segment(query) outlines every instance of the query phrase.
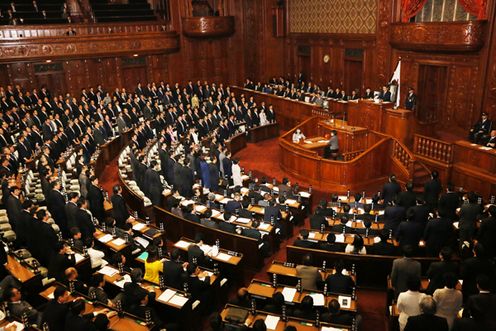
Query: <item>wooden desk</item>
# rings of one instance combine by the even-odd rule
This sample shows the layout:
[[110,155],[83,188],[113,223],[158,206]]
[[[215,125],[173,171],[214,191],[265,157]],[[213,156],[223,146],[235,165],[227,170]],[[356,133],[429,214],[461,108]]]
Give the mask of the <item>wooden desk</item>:
[[[219,251],[219,255],[214,256],[207,254],[204,255],[208,256],[218,262],[225,263],[233,265],[238,265],[241,261],[244,255],[237,253],[240,256],[235,256],[231,253],[236,253],[220,248]],[[175,247],[187,252],[189,245],[194,244],[194,240],[182,237],[181,240],[175,243],[174,246]]]
[[228,140],[226,142],[226,147],[232,154],[233,155],[235,154],[246,147],[247,141],[246,133],[242,132],[235,135]]
[[[98,303],[92,303],[86,300],[85,305],[85,314],[96,313],[105,309],[113,313],[109,319],[110,323],[109,328],[116,331],[141,331],[150,330],[150,328],[146,325],[144,321],[139,321],[137,318],[126,313],[121,317],[119,317],[116,311],[109,307],[105,305]],[[41,297],[47,300],[53,300],[53,293],[55,290],[55,286],[52,285],[43,291],[39,293]],[[71,295],[69,300],[73,300],[82,296],[76,295],[75,297]]]
[[[295,279],[299,278],[297,274],[296,268],[296,264],[293,266],[288,266],[281,262],[273,261],[273,262],[266,272],[269,274],[276,274],[280,276],[295,278]],[[326,270],[319,269],[322,279],[324,280],[330,275],[335,273],[335,269],[324,269]],[[356,284],[356,276],[352,274],[351,276]]]
[[5,266],[12,276],[22,283],[25,283],[32,280],[33,278],[37,276],[37,275],[10,255],[7,255],[7,263]]
[[467,141],[456,141],[453,146],[453,168],[451,181],[455,183],[467,191],[474,190],[486,197],[496,194],[496,149],[487,149],[482,146],[473,144]]
[[272,123],[265,125],[256,127],[248,130],[249,135],[248,133],[249,140],[251,143],[255,143],[261,141],[278,137],[279,135],[279,125],[276,121],[276,123]]
[[[311,322],[308,320],[304,320],[292,317],[288,317],[286,323],[280,319],[275,330],[276,331],[284,331],[287,326],[295,326],[298,331],[320,331],[322,327],[333,327],[337,330],[344,331],[348,331],[352,328],[344,326],[333,324],[325,323],[321,323],[320,327],[315,326],[313,321]],[[275,316],[279,316],[279,315],[271,313],[264,312],[260,310],[257,310],[254,316],[250,311],[247,318],[243,324],[249,327],[253,326],[254,322],[257,320],[265,320],[268,315]],[[222,319],[225,323],[229,324],[229,322],[226,318],[228,313],[228,309],[236,306],[230,305],[226,305],[220,314]],[[241,309],[249,310],[245,308]]]
[[[129,247],[131,245],[127,243],[125,243],[121,245],[116,245],[113,241],[118,238],[113,238],[111,241],[104,243],[98,240],[107,234],[96,228],[94,236],[99,242],[112,250],[116,252],[119,252]],[[122,238],[121,238],[121,239],[125,240]]]
[[[282,292],[284,288],[293,288],[289,286],[279,286],[275,288],[270,284],[266,282],[256,280],[252,280],[250,284],[247,289],[249,294],[255,297],[261,297],[267,299],[272,298],[273,294],[277,292]],[[293,301],[289,304],[299,304],[307,294],[308,295],[315,293],[323,293],[319,291],[313,291],[303,290],[301,293],[297,291],[294,296]],[[342,307],[341,310],[349,312],[357,312],[357,305],[356,301],[349,296],[351,301],[351,304],[349,308]],[[329,302],[334,299],[338,299],[337,295],[329,294],[324,296],[325,301],[324,306],[327,307]]]

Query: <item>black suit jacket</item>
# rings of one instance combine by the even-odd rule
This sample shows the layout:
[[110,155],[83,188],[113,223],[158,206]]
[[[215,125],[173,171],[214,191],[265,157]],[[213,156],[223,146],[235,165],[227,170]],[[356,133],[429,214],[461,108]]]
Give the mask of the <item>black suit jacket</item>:
[[[66,318],[65,325],[65,330],[78,331],[97,331],[96,327],[95,326],[90,319],[88,315],[88,317],[76,315],[69,313]],[[92,318],[93,314],[91,314]]]
[[432,262],[429,267],[426,274],[427,278],[431,280],[430,281],[426,292],[429,294],[433,294],[436,289],[443,288],[444,284],[444,275],[448,273],[453,273],[457,277],[459,273],[459,267],[458,263],[450,261],[440,261],[438,262]]
[[81,232],[83,242],[84,241],[90,238],[93,238],[93,234],[94,234],[96,230],[90,215],[89,216],[88,212],[80,208],[77,212],[77,225]]
[[104,221],[105,214],[104,209],[104,196],[102,191],[100,188],[90,184],[88,191],[87,199],[88,199],[90,205],[90,209],[92,213],[92,215],[102,222]]
[[387,182],[383,187],[382,196],[384,200],[384,204],[386,204],[389,202],[393,201],[397,194],[401,193],[401,188],[399,184],[396,182]]
[[439,317],[435,315],[422,314],[415,316],[410,316],[405,327],[404,331],[420,331],[418,330],[427,331],[449,331],[448,324],[445,318]]
[[65,206],[65,211],[67,222],[68,229],[70,229],[73,227],[77,226],[77,214],[79,209],[76,204],[75,204],[71,202],[67,202]]
[[163,273],[165,285],[178,289],[183,290],[185,277],[185,271],[183,270],[182,263],[177,261],[168,261],[170,260],[164,262],[163,267]]
[[333,293],[352,294],[353,288],[355,284],[351,277],[340,273],[336,273],[328,276],[325,281],[327,283],[327,287],[328,291]]
[[65,234],[69,233],[68,232],[67,222],[65,212],[65,204],[66,204],[64,196],[59,192],[55,190],[52,190],[49,195],[48,208],[54,220],[63,232]]
[[59,303],[55,300],[51,300],[51,301],[47,303],[46,307],[43,313],[43,322],[46,322],[50,330],[57,331],[64,331],[66,316],[69,312],[69,308],[67,304],[63,304]]
[[62,281],[66,278],[64,273],[66,269],[75,265],[75,255],[73,254],[69,255],[65,254],[56,254],[52,256],[50,263],[48,267],[48,273],[49,277],[52,277],[59,281]]
[[294,241],[293,245],[295,246],[307,248],[313,248],[317,245],[311,241],[298,239]]
[[116,221],[116,226],[125,230],[128,230],[131,226],[127,223],[126,222],[130,215],[129,211],[128,210],[124,199],[121,195],[117,194],[113,194],[111,198],[112,208],[112,216]]

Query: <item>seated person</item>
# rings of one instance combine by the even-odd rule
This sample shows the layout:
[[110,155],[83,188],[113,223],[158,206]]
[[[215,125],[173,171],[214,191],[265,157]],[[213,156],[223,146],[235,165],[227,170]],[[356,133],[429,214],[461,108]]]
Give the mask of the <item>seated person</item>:
[[293,134],[292,139],[293,143],[299,143],[303,140],[306,139],[305,135],[302,133],[300,129],[296,129],[296,130]]
[[150,320],[155,326],[160,328],[163,323],[158,314],[154,308],[149,306],[149,297],[146,290],[138,292],[136,298],[140,304],[135,305],[129,309],[129,313],[138,317],[143,320],[146,320],[147,312],[149,312]]
[[274,314],[278,314],[278,315],[282,314],[282,307],[284,304],[284,297],[282,293],[280,292],[274,292],[271,299],[264,307],[263,310]]
[[66,288],[62,286],[57,286],[53,293],[53,299],[48,302],[43,313],[43,323],[47,323],[49,330],[58,331],[63,331],[65,322],[66,316],[69,312],[69,299],[70,295]]
[[323,211],[322,206],[321,208],[319,204],[316,209],[314,214],[310,218],[310,227],[311,229],[319,231],[323,226],[324,230],[328,225],[328,222],[325,217],[325,216],[321,214]]
[[491,131],[490,136],[488,141],[486,145],[487,147],[496,148],[496,129],[492,130]]
[[95,273],[92,277],[91,285],[88,290],[89,297],[92,299],[112,307],[114,303],[110,300],[109,300],[108,296],[104,290],[105,282],[104,275],[99,273]]
[[211,217],[212,215],[212,211],[211,209],[207,209],[201,216],[201,220],[200,223],[204,226],[215,229],[218,229],[219,227],[217,219]]
[[194,244],[191,244],[188,248],[188,262],[191,264],[199,265],[201,266],[205,266],[210,265],[210,259],[206,257],[202,249],[199,247],[203,245],[203,237],[204,237],[202,233],[197,233],[194,240]]
[[344,265],[342,261],[338,261],[335,266],[335,273],[327,277],[325,281],[327,285],[327,291],[331,293],[336,293],[347,294],[352,295],[355,284],[351,276],[343,273],[344,269]]
[[93,238],[88,238],[86,241],[87,252],[90,258],[91,269],[92,268],[93,269],[97,268],[102,267],[108,264],[108,263],[105,259],[104,261],[105,253],[101,251],[94,248],[94,242]]
[[190,263],[187,268],[188,278],[187,277],[188,288],[188,292],[191,294],[192,298],[197,299],[201,298],[205,291],[209,289],[210,283],[210,276],[207,276],[202,279],[198,278],[201,272],[201,270],[198,265]]
[[69,313],[66,318],[65,323],[65,330],[80,331],[96,331],[96,328],[92,321],[93,313],[88,314],[84,316],[85,304],[85,300],[76,300],[71,304]]
[[352,244],[348,244],[345,249],[345,253],[349,253],[356,254],[364,255],[367,254],[367,253],[362,236],[358,234],[355,234],[354,237]]
[[246,287],[241,287],[237,292],[236,297],[229,301],[230,304],[236,305],[241,307],[250,308],[251,306],[251,297]]
[[163,261],[160,260],[158,256],[158,251],[156,247],[151,247],[148,251],[148,255],[145,261],[145,271],[144,280],[154,283],[158,285],[160,280],[159,273],[163,271]]
[[74,286],[74,291],[75,291],[84,295],[88,295],[88,288],[86,284],[77,278],[79,277],[77,269],[73,267],[70,267],[65,270],[65,279],[63,282],[69,289],[71,286],[71,282]]
[[164,277],[165,285],[172,287],[176,289],[183,289],[183,281],[186,267],[188,262],[182,262],[180,258],[181,258],[181,254],[179,248],[174,248],[171,253],[170,260],[165,260],[163,264],[163,273]]
[[343,325],[353,325],[353,316],[340,310],[340,305],[337,299],[331,299],[328,304],[328,309],[321,316],[321,321],[328,322],[326,323],[331,323]]
[[301,281],[302,288],[306,290],[316,290],[318,285],[322,282],[322,277],[317,267],[312,266],[313,262],[311,254],[307,254],[303,256],[303,265],[296,265],[296,275]]
[[59,281],[64,280],[64,273],[66,269],[70,267],[75,266],[75,257],[74,253],[69,246],[62,242],[58,242],[56,245],[58,253],[52,256],[48,268],[48,276],[54,278]]
[[309,235],[309,231],[306,229],[301,229],[298,238],[294,241],[293,245],[295,246],[307,248],[313,248],[317,245],[313,242],[308,240]]
[[234,214],[237,212],[242,208],[241,201],[241,194],[237,192],[234,195],[233,200],[228,201],[225,207],[225,211],[232,213],[230,214]]
[[319,249],[335,252],[342,252],[344,251],[343,246],[342,244],[336,243],[335,244],[336,236],[334,233],[328,233],[327,235],[326,242],[321,242],[319,245]]
[[314,304],[312,296],[306,295],[302,300],[300,304],[296,307],[295,308],[292,315],[298,318],[308,319],[313,320],[315,317]]
[[369,254],[381,255],[388,256],[395,256],[399,253],[397,249],[393,244],[388,242],[389,236],[389,231],[385,229],[383,229],[380,233],[379,235],[380,241],[371,246],[368,250]]
[[124,310],[131,311],[137,306],[141,304],[143,294],[147,295],[149,300],[155,300],[155,292],[150,292],[142,287],[141,288],[141,283],[143,275],[142,271],[138,268],[133,268],[130,273],[131,281],[124,284],[122,302]]
[[472,142],[478,144],[485,144],[489,137],[489,135],[492,129],[492,123],[489,119],[487,113],[483,112],[481,115],[481,119],[474,126],[469,132],[469,136],[468,139]]
[[16,287],[9,287],[4,290],[3,297],[4,301],[7,302],[8,308],[12,316],[20,321],[23,317],[23,315],[26,315],[30,324],[35,324],[41,327],[42,315],[39,311],[35,309],[26,301],[22,300],[22,295],[20,290]]
[[[354,231],[354,229],[353,228],[346,225],[348,222],[349,221],[348,216],[344,215],[343,214],[340,218],[340,224],[333,225],[331,228],[332,233],[333,232],[344,233],[353,233]],[[348,206],[349,208],[349,205],[345,205],[345,207]]]

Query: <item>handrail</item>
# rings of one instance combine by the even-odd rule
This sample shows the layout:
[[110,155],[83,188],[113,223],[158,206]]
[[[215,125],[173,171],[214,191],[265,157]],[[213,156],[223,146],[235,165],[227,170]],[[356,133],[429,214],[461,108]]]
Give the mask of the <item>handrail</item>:
[[[71,35],[71,36],[98,35],[104,35],[126,33],[139,33],[162,32],[167,32],[167,26],[161,22],[136,22],[134,23],[83,23],[47,25],[28,25],[6,26],[0,26],[0,40],[14,40],[34,38],[48,38],[61,37]],[[67,34],[69,30],[71,33]]]
[[344,153],[342,155],[344,159],[344,161],[350,161],[365,151],[363,150],[357,150],[359,151],[355,151]]
[[393,141],[392,156],[393,160],[398,161],[400,165],[404,168],[405,172],[409,174],[409,179],[413,179],[414,167],[415,157],[407,147],[394,137],[390,137]]
[[414,137],[414,153],[420,156],[428,158],[448,165],[452,163],[453,155],[453,144],[437,139],[421,135],[415,134]]

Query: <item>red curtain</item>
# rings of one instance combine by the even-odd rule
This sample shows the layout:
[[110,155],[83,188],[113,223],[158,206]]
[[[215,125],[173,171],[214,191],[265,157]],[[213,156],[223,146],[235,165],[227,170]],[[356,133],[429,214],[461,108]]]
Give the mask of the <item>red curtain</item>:
[[[409,22],[409,20],[417,14],[423,7],[427,1],[428,0],[402,0],[402,22]],[[469,2],[482,1],[486,1],[484,0],[464,0]]]
[[479,19],[484,19],[486,18],[486,14],[487,0],[458,0],[466,12],[467,12],[475,16]]

